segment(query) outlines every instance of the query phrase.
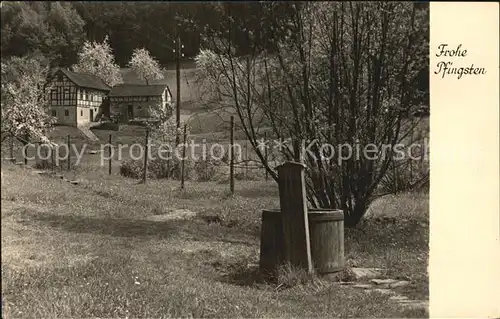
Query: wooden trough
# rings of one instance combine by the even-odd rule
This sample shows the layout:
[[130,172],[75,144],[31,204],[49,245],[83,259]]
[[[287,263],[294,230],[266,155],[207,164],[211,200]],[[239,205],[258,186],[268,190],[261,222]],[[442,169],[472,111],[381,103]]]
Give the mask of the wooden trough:
[[[328,274],[338,272],[344,269],[345,265],[344,254],[344,227],[343,220],[344,218],[342,210],[322,209],[308,209],[308,222],[310,242],[311,257],[314,270],[319,274]],[[263,210],[262,215],[261,240],[260,253],[260,269],[263,273],[274,274],[281,265],[286,262],[285,253],[286,255],[285,239],[283,228],[283,214],[279,209],[272,210]]]

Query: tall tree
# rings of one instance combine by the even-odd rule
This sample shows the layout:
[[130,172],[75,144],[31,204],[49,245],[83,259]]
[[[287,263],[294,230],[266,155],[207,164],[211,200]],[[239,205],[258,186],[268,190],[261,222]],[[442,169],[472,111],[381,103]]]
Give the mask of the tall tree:
[[2,8],[1,13],[1,26],[2,44],[1,48],[2,52],[2,57],[13,56],[22,56],[37,50],[41,51],[45,53],[47,46],[45,42],[49,34],[49,29],[44,18],[44,14],[36,11],[28,2],[6,2]]
[[134,49],[138,47],[147,47],[151,54],[156,57],[161,64],[165,64],[175,59],[175,55],[172,51],[173,41],[179,36],[185,46],[182,50],[186,57],[193,57],[198,53],[200,46],[200,34],[207,28],[217,28],[227,14],[228,10],[232,12],[233,26],[237,33],[235,39],[239,52],[244,52],[250,48],[246,48],[246,30],[252,31],[254,38],[258,41],[264,42],[267,34],[276,33],[278,29],[273,31],[261,22],[271,19],[279,19],[285,16],[290,5],[285,2],[279,4],[279,10],[275,10],[273,18],[265,8],[265,4],[260,2],[248,3],[195,2],[189,3],[157,2],[72,2],[73,5],[86,22],[85,29],[88,39],[92,41],[101,41],[106,33],[110,35],[110,43],[116,54],[116,60],[119,65],[125,66]]
[[137,76],[145,81],[147,85],[154,80],[159,80],[164,78],[161,68],[157,60],[153,58],[147,50],[143,48],[134,50],[129,65],[132,70]]
[[54,65],[59,65],[68,66],[76,61],[76,53],[83,42],[84,38],[83,31],[84,22],[70,3],[28,2],[8,2],[2,7],[1,32],[1,38],[2,42],[1,53],[3,57],[14,56],[23,56],[30,53],[41,52],[51,60]]
[[78,54],[78,60],[77,64],[73,66],[73,71],[83,73],[91,74],[100,78],[108,85],[113,86],[123,82],[119,66],[115,63],[115,59],[113,55],[113,51],[109,43],[109,39],[107,36],[102,43],[86,41],[83,46],[82,50]]
[[46,20],[49,28],[49,33],[52,35],[50,39],[50,45],[57,54],[57,65],[62,66],[69,66],[77,61],[77,54],[85,40],[83,29],[85,23],[70,3],[66,2],[55,2],[50,4],[50,8],[48,12]]

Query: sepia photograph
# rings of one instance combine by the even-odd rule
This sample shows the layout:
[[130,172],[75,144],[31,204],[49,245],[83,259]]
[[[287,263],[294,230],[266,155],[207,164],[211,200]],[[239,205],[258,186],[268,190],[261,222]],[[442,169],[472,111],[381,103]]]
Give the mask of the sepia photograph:
[[466,78],[486,72],[479,64],[466,69],[446,58],[463,55],[465,46],[446,42],[436,49],[443,63],[430,66],[430,2],[356,1],[257,1],[253,2],[1,1],[1,157],[2,318],[429,318],[430,102],[429,73],[443,80]]

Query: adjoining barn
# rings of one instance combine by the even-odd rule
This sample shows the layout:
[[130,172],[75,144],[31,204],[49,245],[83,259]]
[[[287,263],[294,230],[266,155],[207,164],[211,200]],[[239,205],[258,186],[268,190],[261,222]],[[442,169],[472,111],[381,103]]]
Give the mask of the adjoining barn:
[[105,108],[107,101],[107,96],[111,88],[107,85],[98,77],[89,74],[77,73],[61,68],[54,72],[49,79],[48,83],[51,88],[50,95],[50,111],[51,115],[57,118],[57,123],[72,126],[77,126],[96,121],[101,110]]
[[122,84],[113,87],[109,93],[110,105],[110,117],[120,122],[128,122],[132,120],[145,119],[151,116],[149,113],[150,108],[164,107],[171,110],[172,106],[172,95],[170,89],[166,84],[152,85]]

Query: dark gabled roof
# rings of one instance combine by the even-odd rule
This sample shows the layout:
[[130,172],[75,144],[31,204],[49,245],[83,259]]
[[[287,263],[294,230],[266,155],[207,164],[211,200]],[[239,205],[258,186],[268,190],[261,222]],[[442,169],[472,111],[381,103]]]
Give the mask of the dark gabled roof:
[[109,93],[109,97],[115,97],[138,96],[161,96],[166,89],[170,92],[169,88],[166,84],[154,85],[149,85],[127,84],[119,84],[121,85],[114,86]]
[[104,91],[110,91],[111,89],[103,80],[96,76],[88,74],[80,73],[73,72],[66,69],[61,68],[53,74],[55,75],[59,70],[65,75],[73,82],[80,87],[97,89]]

